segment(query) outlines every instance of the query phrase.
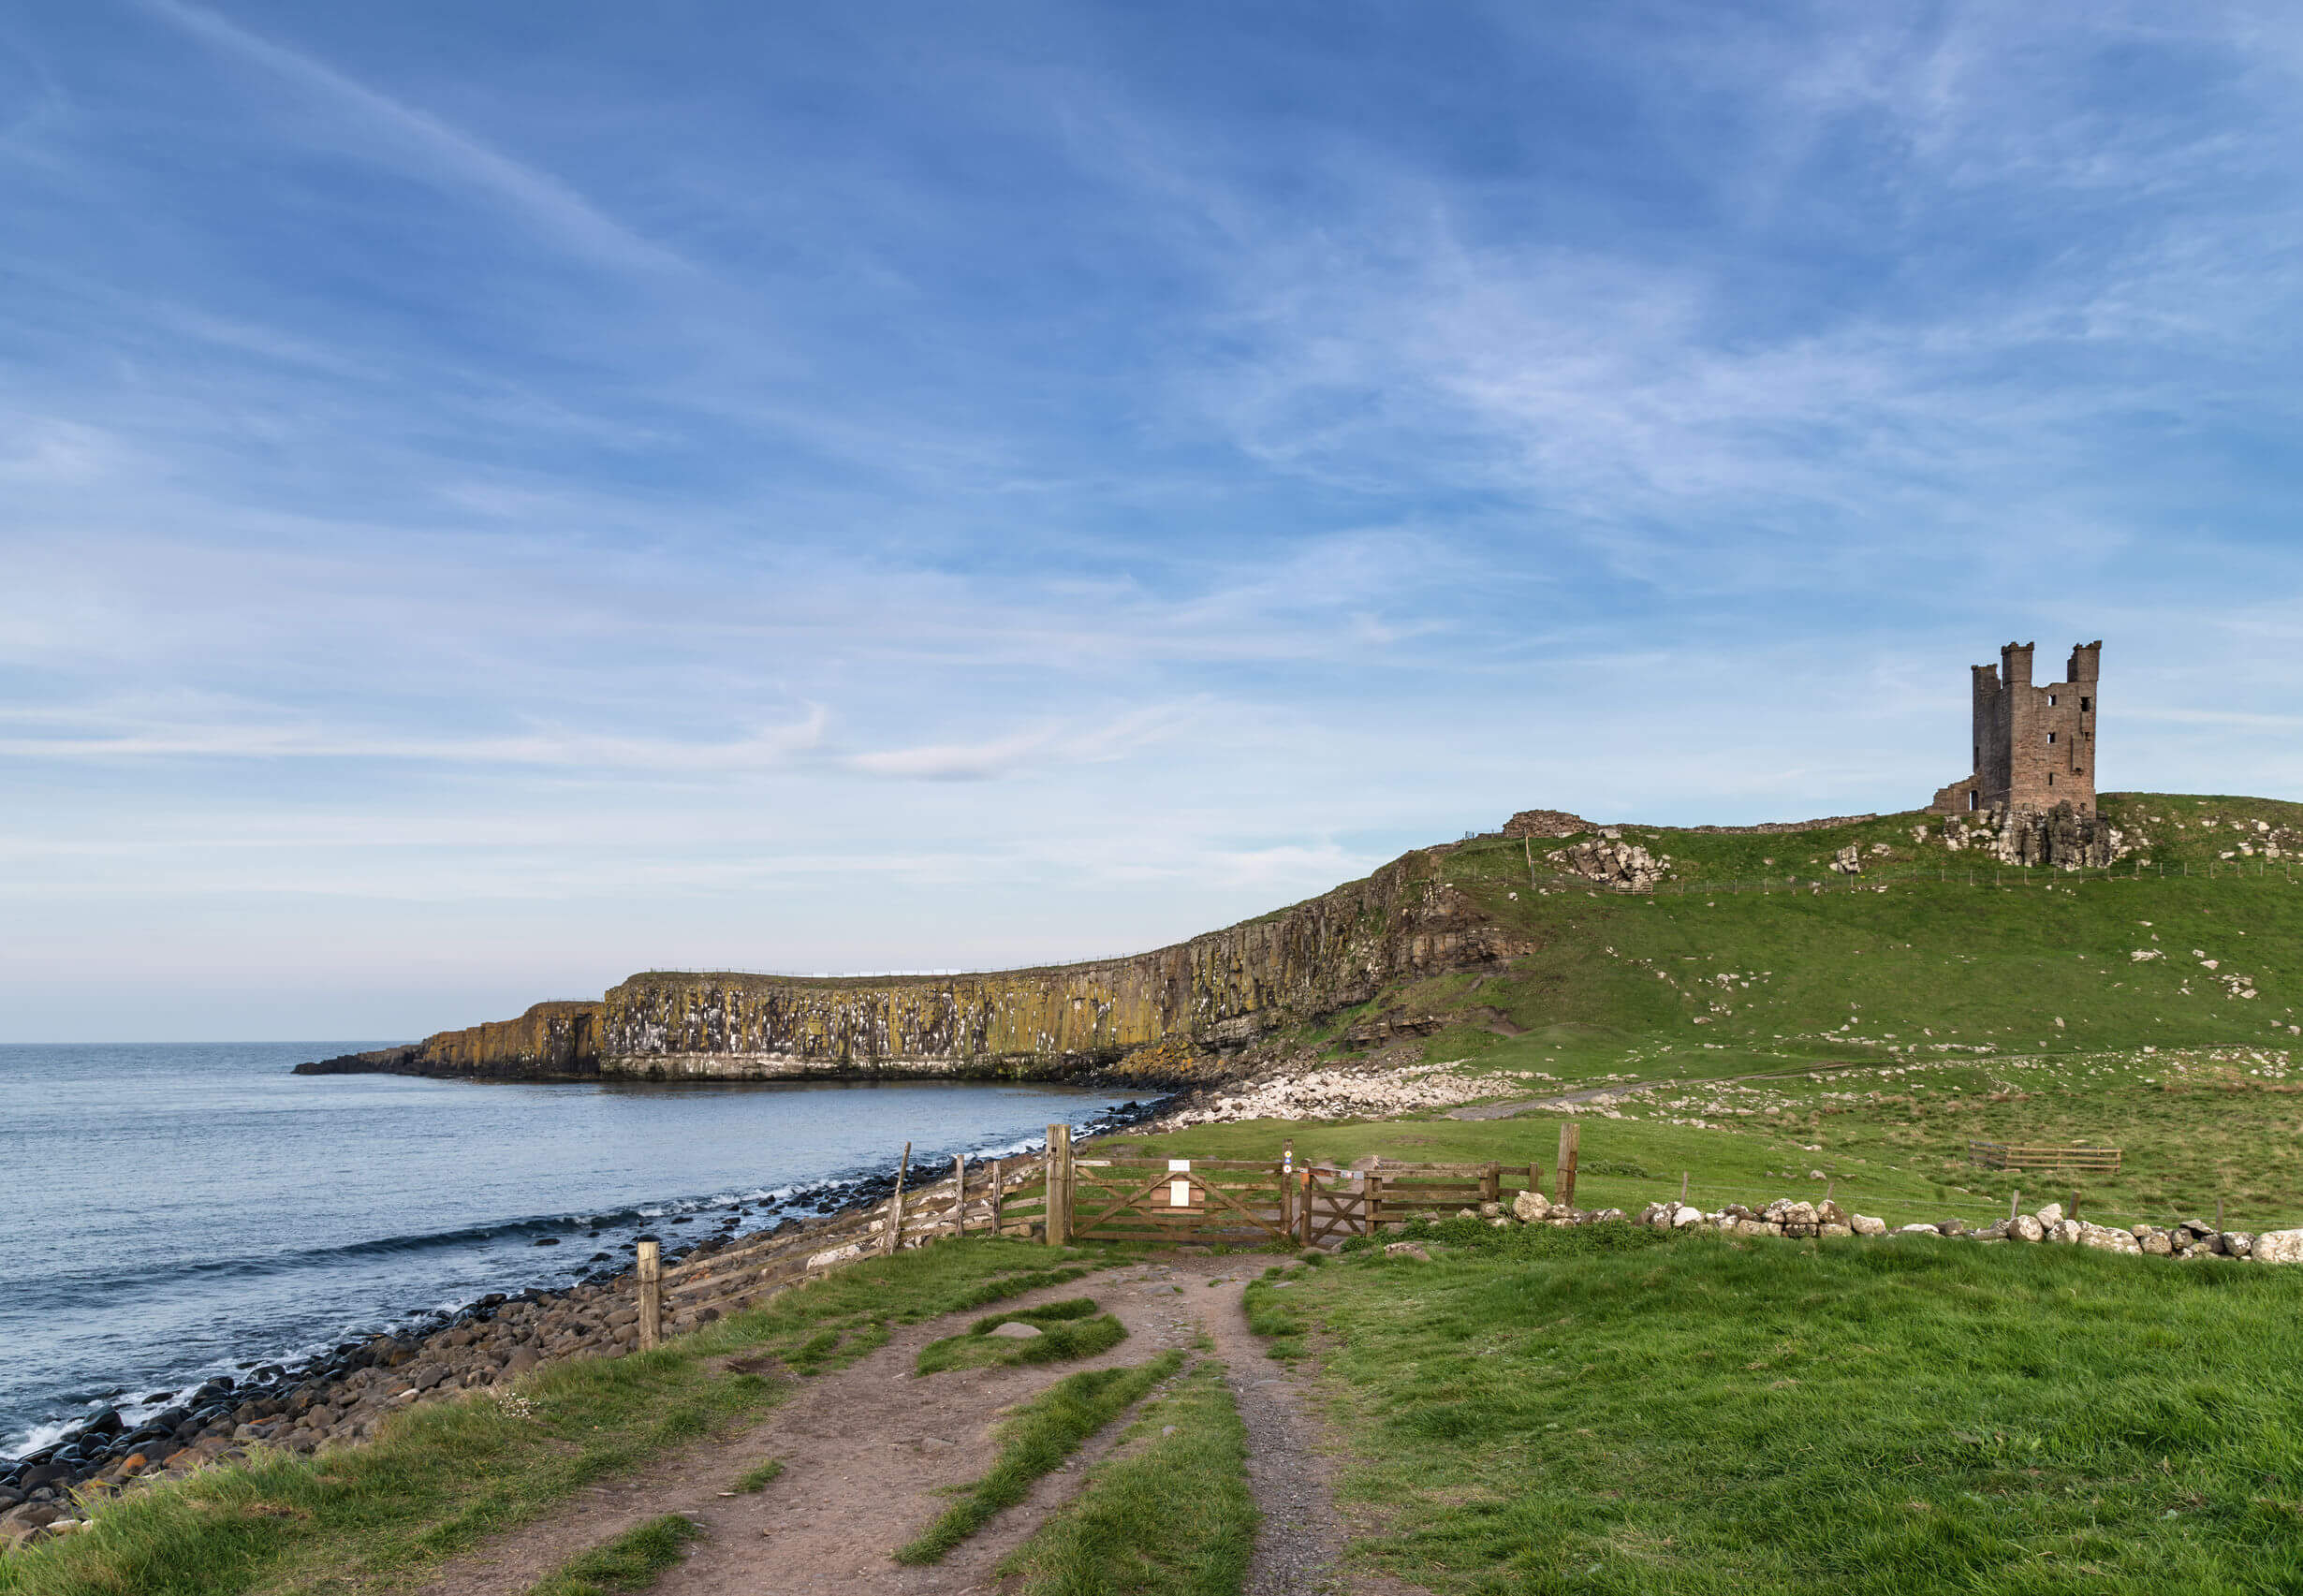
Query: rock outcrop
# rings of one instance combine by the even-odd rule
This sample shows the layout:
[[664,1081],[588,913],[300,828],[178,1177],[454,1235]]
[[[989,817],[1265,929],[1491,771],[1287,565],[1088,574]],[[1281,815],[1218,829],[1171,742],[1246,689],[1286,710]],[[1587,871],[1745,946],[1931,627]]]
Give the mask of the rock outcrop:
[[1649,893],[1668,874],[1669,857],[1651,855],[1644,846],[1622,840],[1620,830],[1607,827],[1592,838],[1547,854],[1546,858],[1563,873],[1621,891]]
[[1954,853],[1972,848],[2002,864],[2068,869],[2105,868],[2133,852],[2128,836],[2095,811],[2079,812],[2066,802],[2047,811],[1996,809],[1949,817],[1944,823],[1943,841]]
[[[1050,1078],[1113,1066],[1124,1059],[1148,1082],[1169,1051],[1178,1055],[1178,1080],[1200,1076],[1194,1055],[1240,1048],[1283,1027],[1370,1000],[1389,981],[1498,964],[1530,948],[1440,876],[1440,856],[1418,849],[1365,878],[1277,913],[1139,956],[1073,965],[962,976],[808,979],[729,973],[648,973],[630,977],[596,1003],[541,1003],[517,1019],[436,1034],[418,1045],[300,1066],[307,1074],[363,1069],[486,1078],[755,1079],[890,1076]],[[1146,1053],[1158,1043],[1181,1040],[1189,1047]]]

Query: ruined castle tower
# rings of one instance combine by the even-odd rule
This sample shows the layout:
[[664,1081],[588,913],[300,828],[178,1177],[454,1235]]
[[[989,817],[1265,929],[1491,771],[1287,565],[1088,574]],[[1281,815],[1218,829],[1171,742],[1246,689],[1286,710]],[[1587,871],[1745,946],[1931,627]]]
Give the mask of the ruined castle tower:
[[2066,802],[2082,814],[2095,811],[2095,737],[2100,640],[2074,647],[2062,681],[2037,687],[2032,684],[2033,644],[2009,644],[2002,649],[2002,666],[1973,666],[1973,772],[1968,779],[1938,791],[1931,808],[1941,813],[1999,808],[2042,813]]

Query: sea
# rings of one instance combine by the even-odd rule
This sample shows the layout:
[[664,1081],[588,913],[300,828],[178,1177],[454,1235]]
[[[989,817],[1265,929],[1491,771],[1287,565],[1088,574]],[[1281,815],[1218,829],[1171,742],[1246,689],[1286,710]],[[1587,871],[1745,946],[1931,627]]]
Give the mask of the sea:
[[917,1168],[938,1172],[957,1154],[995,1156],[1041,1147],[1049,1123],[1086,1124],[1123,1101],[1113,1093],[1059,1086],[1000,1083],[492,1084],[375,1075],[295,1076],[293,1064],[385,1045],[344,1042],[0,1047],[0,1217],[10,1239],[0,1302],[0,1458],[21,1456],[109,1404],[131,1419],[207,1377],[310,1355],[426,1311],[462,1306],[485,1294],[559,1285],[625,1257],[643,1231],[671,1245],[715,1231],[732,1209],[754,1230],[837,1197],[837,1183],[891,1172],[907,1140]]

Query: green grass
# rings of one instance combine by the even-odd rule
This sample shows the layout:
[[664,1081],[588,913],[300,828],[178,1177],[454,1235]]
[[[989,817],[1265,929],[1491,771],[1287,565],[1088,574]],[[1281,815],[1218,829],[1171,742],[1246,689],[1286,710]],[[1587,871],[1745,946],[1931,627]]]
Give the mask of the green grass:
[[[916,1369],[923,1376],[953,1369],[1000,1365],[1015,1366],[1075,1360],[1106,1352],[1127,1337],[1125,1327],[1110,1314],[1095,1315],[1096,1305],[1092,1298],[1079,1297],[1006,1313],[995,1313],[977,1320],[968,1332],[931,1342],[918,1353]],[[1031,1339],[999,1338],[990,1333],[1000,1325],[1014,1321],[1040,1326],[1042,1334]]]
[[732,1488],[741,1493],[756,1493],[780,1477],[785,1470],[782,1459],[770,1458],[747,1471],[735,1481]]
[[1297,1277],[1296,1303],[1323,1331],[1326,1377],[1356,1455],[1342,1487],[1384,1526],[1364,1554],[1375,1567],[1439,1592],[1913,1596],[1934,1592],[2274,1592],[2303,1587],[2303,1270],[2169,1263],[2054,1248],[1920,1240],[1738,1243],[1701,1235],[1614,1250],[1569,1232],[1457,1226],[1431,1264],[1388,1259],[1373,1251]]
[[671,1447],[752,1421],[775,1402],[785,1383],[721,1369],[730,1355],[795,1352],[831,1333],[836,1362],[897,1325],[982,1306],[1085,1270],[1078,1252],[1051,1269],[1049,1250],[1008,1239],[968,1238],[866,1261],[645,1354],[550,1365],[521,1381],[517,1400],[477,1397],[421,1406],[389,1419],[373,1443],[313,1458],[261,1452],[245,1464],[126,1494],[99,1509],[93,1530],[0,1557],[0,1592],[9,1596],[231,1596],[259,1589],[359,1592],[409,1580],[600,1480],[624,1473]]
[[969,1335],[983,1335],[1004,1324],[1013,1322],[1030,1323],[1043,1327],[1089,1318],[1097,1312],[1097,1304],[1093,1297],[1079,1296],[1036,1306],[990,1314],[978,1319],[970,1326]]
[[686,1543],[701,1533],[699,1525],[676,1513],[639,1525],[602,1545],[575,1558],[555,1574],[529,1588],[524,1596],[600,1596],[645,1589],[684,1558]]
[[1249,1283],[1243,1295],[1243,1307],[1251,1333],[1267,1340],[1267,1355],[1282,1361],[1293,1361],[1303,1356],[1306,1323],[1293,1291],[1291,1270],[1279,1267],[1268,1267],[1261,1278]]
[[1244,1476],[1247,1438],[1225,1384],[1223,1365],[1204,1359],[1147,1408],[1117,1455],[1097,1468],[1076,1501],[1051,1518],[1003,1565],[1002,1573],[1024,1577],[1019,1596],[1236,1596],[1244,1580],[1259,1518]]
[[1005,1424],[1001,1455],[987,1474],[964,1489],[959,1500],[917,1537],[893,1554],[898,1561],[909,1564],[935,1563],[998,1513],[1022,1500],[1034,1481],[1062,1464],[1077,1448],[1181,1367],[1183,1354],[1170,1350],[1142,1365],[1078,1372],[1060,1380]]

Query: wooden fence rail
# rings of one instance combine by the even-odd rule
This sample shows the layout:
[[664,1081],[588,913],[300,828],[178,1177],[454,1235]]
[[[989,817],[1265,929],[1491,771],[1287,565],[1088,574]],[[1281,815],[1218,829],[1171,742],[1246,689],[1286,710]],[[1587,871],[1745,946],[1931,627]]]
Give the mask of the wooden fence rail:
[[2117,1174],[2120,1171],[2122,1154],[2120,1149],[2012,1144],[1970,1140],[1970,1161],[1978,1167],[2002,1170],[2053,1169]]
[[[1486,1203],[1510,1203],[1520,1192],[1543,1190],[1542,1167],[1376,1161],[1358,1172],[1296,1164],[1291,1142],[1277,1160],[1169,1160],[1118,1155],[1074,1157],[1068,1126],[1050,1125],[1046,1153],[990,1161],[972,1170],[959,1158],[940,1179],[919,1182],[906,1154],[896,1193],[884,1201],[792,1229],[759,1234],[665,1266],[657,1242],[640,1243],[638,1263],[641,1347],[654,1347],[668,1330],[694,1328],[711,1314],[742,1310],[845,1264],[947,1237],[998,1235],[1063,1245],[1074,1239],[1256,1246],[1269,1243],[1321,1245]],[[1571,1133],[1562,1140],[1561,1201],[1572,1196],[1577,1140]]]

